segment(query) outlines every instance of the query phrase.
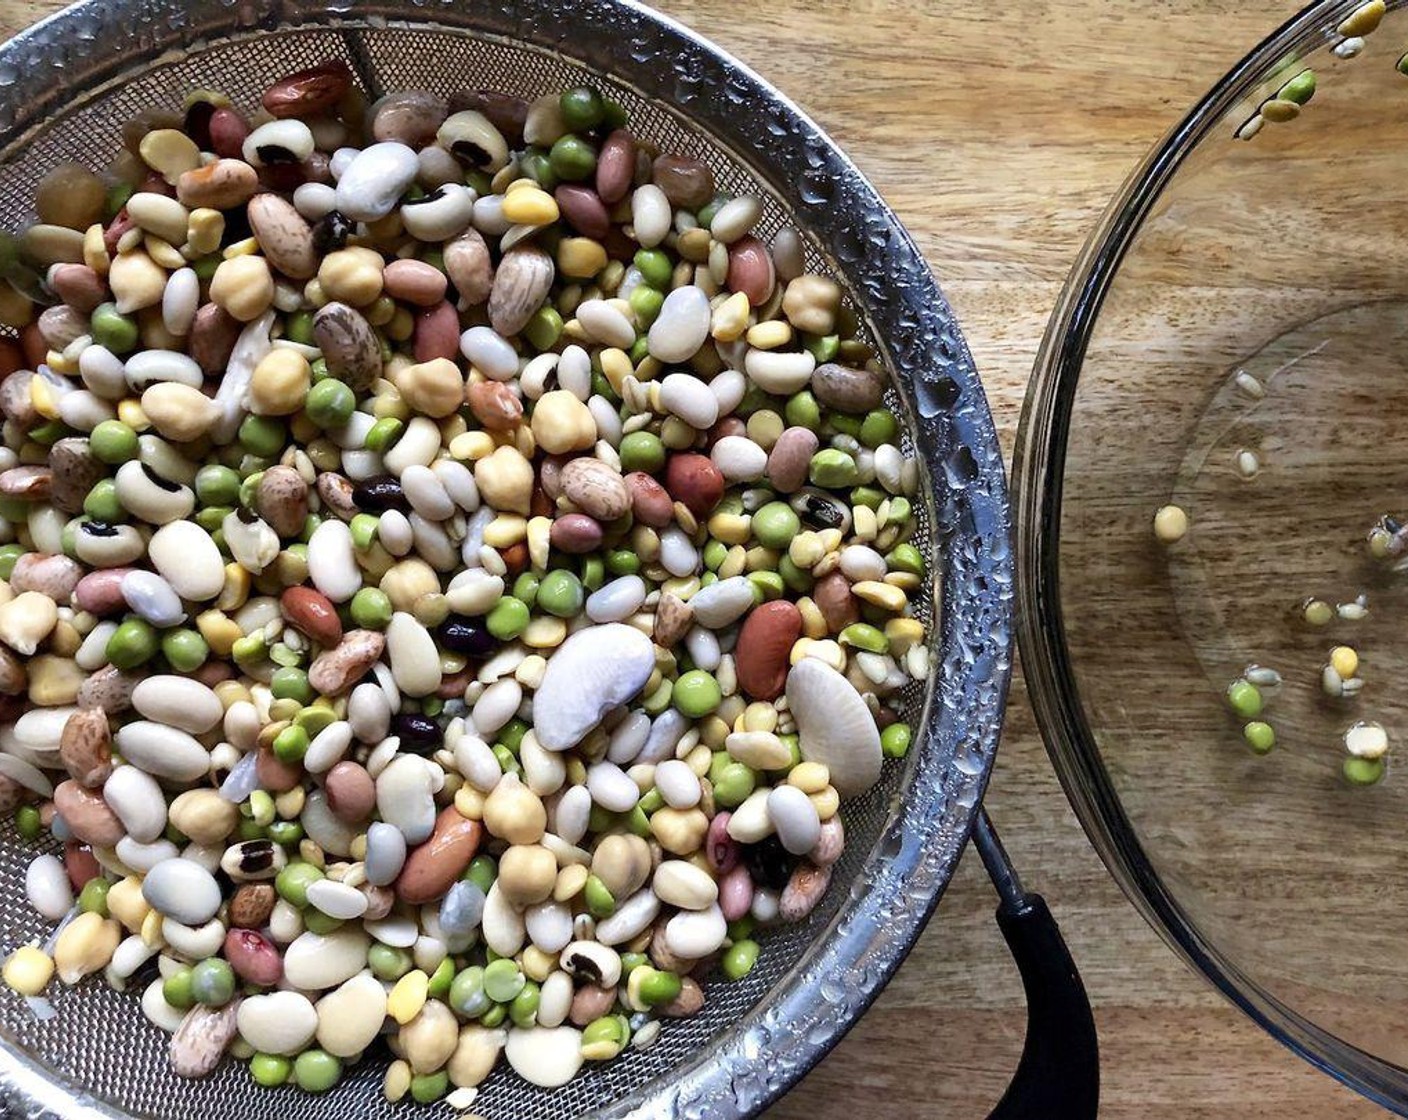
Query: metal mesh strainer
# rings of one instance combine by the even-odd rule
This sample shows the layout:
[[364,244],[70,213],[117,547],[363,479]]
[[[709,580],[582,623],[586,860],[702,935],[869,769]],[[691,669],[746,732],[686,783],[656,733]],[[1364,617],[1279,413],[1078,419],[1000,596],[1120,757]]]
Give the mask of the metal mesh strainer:
[[[827,899],[806,924],[768,937],[759,967],[742,983],[709,985],[706,1011],[692,1020],[667,1023],[659,1040],[548,1094],[501,1073],[484,1086],[475,1111],[520,1120],[587,1115],[713,1117],[754,1113],[799,1078],[864,1010],[917,936],[957,861],[991,764],[1008,671],[1010,573],[1000,454],[970,356],[914,245],[866,181],[799,111],[755,76],[683,30],[631,4],[536,1],[467,7],[421,0],[400,6],[197,0],[91,1],[68,9],[0,48],[0,225],[22,226],[37,177],[62,159],[102,166],[117,148],[120,122],[146,106],[176,107],[192,87],[218,88],[249,109],[272,78],[334,56],[348,59],[369,91],[492,87],[531,96],[591,78],[630,109],[634,130],[663,147],[705,157],[724,191],[762,193],[766,234],[787,220],[805,232],[813,259],[838,274],[895,375],[911,434],[935,484],[922,511],[942,614],[933,648],[933,685],[911,698],[919,745],[904,768],[892,764],[881,786],[847,810],[848,847]],[[242,1066],[230,1065],[205,1082],[182,1082],[168,1070],[165,1037],[142,1018],[135,1001],[94,984],[56,995],[57,1018],[41,1024],[14,997],[0,999],[0,1082],[13,1115],[110,1115],[251,1120],[277,1114],[293,1120],[352,1114],[412,1116],[420,1106],[387,1104],[380,1095],[381,1064],[368,1060],[325,1097],[252,1090]],[[0,838],[0,947],[7,951],[42,931],[19,886],[31,851]]]

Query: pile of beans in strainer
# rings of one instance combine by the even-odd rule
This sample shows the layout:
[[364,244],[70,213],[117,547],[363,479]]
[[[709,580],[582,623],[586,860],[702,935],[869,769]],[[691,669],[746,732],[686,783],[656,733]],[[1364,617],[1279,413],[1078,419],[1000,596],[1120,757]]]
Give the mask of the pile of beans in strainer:
[[57,166],[36,187],[37,224],[0,244],[0,319],[18,338],[2,342],[0,485],[0,807],[39,849],[24,884],[33,908],[58,925],[45,943],[9,945],[3,980],[41,1016],[57,1010],[41,993],[92,975],[136,992],[182,1076],[207,1075],[230,1051],[259,1083],[325,1091],[383,1037],[392,1054],[385,1095],[466,1105],[502,1055],[530,1083],[554,1087],[702,1009],[705,977],[747,975],[771,925],[803,920],[822,896],[845,843],[840,802],[866,791],[911,742],[896,695],[929,671],[924,627],[914,610],[929,584],[913,536],[918,465],[902,454],[882,372],[833,278],[806,272],[796,230],[758,239],[759,199],[721,196],[702,161],[655,150],[598,91],[579,87],[529,103],[497,92],[396,92],[368,105],[345,64],[335,61],[279,80],[250,114],[208,89],[130,122],[109,167]]

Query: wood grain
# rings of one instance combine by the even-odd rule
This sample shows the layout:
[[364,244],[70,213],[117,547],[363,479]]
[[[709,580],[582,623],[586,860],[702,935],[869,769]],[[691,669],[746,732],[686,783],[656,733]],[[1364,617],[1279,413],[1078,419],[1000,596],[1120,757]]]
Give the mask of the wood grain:
[[[664,0],[660,7],[734,53],[800,103],[856,160],[913,231],[954,306],[983,375],[1006,450],[1014,442],[1022,395],[1047,318],[1067,271],[1105,204],[1141,155],[1236,58],[1300,6],[1290,0],[1245,4],[1224,0],[1163,0],[1159,3],[1112,4],[1096,0],[1019,0],[1006,4],[896,0],[777,0],[754,9],[723,0]],[[1102,1115],[1110,1120],[1294,1117],[1351,1120],[1383,1114],[1281,1049],[1192,975],[1136,915],[1087,844],[1051,770],[1020,682],[1015,687],[989,805],[1023,877],[1044,893],[1061,921],[1094,1002],[1104,1050]],[[1025,1023],[1020,985],[991,917],[995,899],[977,861],[970,854],[916,951],[868,1016],[821,1067],[772,1113],[779,1120],[827,1120],[882,1115],[893,1118],[980,1117],[997,1100],[1020,1051]],[[32,0],[0,0],[0,34],[10,34],[60,5]]]

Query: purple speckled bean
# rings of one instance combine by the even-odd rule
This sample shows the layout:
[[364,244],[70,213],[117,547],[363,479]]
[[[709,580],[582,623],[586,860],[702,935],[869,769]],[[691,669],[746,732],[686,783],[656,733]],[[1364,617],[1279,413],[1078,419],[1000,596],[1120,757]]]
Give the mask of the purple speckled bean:
[[62,605],[67,604],[82,576],[84,570],[78,563],[66,556],[38,553],[28,553],[19,557],[14,566],[10,579],[11,589],[17,594],[26,591],[35,591],[45,595]]
[[589,516],[579,513],[570,513],[559,516],[553,521],[550,532],[550,542],[555,549],[571,554],[580,554],[591,552],[601,544],[603,533],[601,525]]
[[728,824],[731,818],[731,812],[720,812],[712,819],[706,841],[706,854],[711,867],[721,874],[727,874],[737,865],[740,855],[739,846],[727,832]]
[[73,592],[74,603],[80,609],[102,617],[127,609],[122,590],[123,578],[132,568],[110,568],[90,572],[79,580]]
[[233,970],[246,982],[261,986],[274,986],[283,976],[283,963],[278,950],[268,938],[255,930],[238,928],[229,930],[224,941],[224,953]]
[[818,840],[806,858],[818,867],[829,867],[839,859],[844,849],[845,836],[843,824],[838,814],[822,822]]
[[725,919],[730,922],[740,919],[749,912],[753,899],[754,887],[750,874],[745,866],[738,864],[721,877],[719,885],[719,904]]

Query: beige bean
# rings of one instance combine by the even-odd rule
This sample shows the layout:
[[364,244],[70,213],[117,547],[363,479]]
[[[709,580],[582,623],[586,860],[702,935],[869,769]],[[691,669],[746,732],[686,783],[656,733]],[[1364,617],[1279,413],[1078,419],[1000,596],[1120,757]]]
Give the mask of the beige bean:
[[54,947],[54,961],[59,979],[65,984],[71,986],[86,976],[105,968],[111,960],[121,938],[121,927],[117,921],[105,919],[98,913],[90,911],[81,914],[62,931]]
[[539,447],[551,455],[591,449],[597,438],[597,428],[595,420],[586,405],[568,390],[553,390],[543,395],[534,407],[531,419],[532,433]]
[[400,1028],[397,1039],[402,1054],[416,1074],[424,1075],[437,1071],[449,1061],[459,1047],[458,1023],[454,1014],[447,1005],[437,1000],[428,1000],[412,1020]]
[[782,310],[788,322],[799,331],[824,336],[834,333],[842,293],[839,286],[833,279],[813,274],[804,274],[790,281],[783,295]]
[[482,498],[492,508],[526,515],[530,512],[534,477],[533,466],[516,447],[502,446],[474,464],[474,477]]
[[251,411],[257,415],[274,416],[290,415],[302,408],[311,384],[311,367],[307,358],[297,351],[286,348],[277,348],[270,351],[256,366],[251,377],[249,394]]
[[473,1087],[483,1082],[494,1068],[507,1037],[506,1030],[490,1029],[474,1024],[461,1028],[456,1047],[446,1066],[451,1082],[460,1088]]
[[678,810],[666,807],[659,810],[650,817],[651,833],[665,850],[677,855],[689,855],[699,850],[708,831],[709,819],[700,809]]
[[624,900],[642,887],[651,875],[652,859],[649,845],[643,838],[630,833],[614,833],[601,838],[593,853],[591,869],[617,900]]
[[168,183],[175,185],[183,173],[198,168],[201,164],[200,148],[183,132],[173,128],[159,128],[146,133],[141,139],[138,150],[143,161],[162,176]]
[[[28,696],[30,703],[40,707],[54,707],[73,703],[87,675],[71,658],[59,657],[47,654],[37,656],[30,661],[28,668]],[[66,623],[59,623],[60,628],[70,629]]]

